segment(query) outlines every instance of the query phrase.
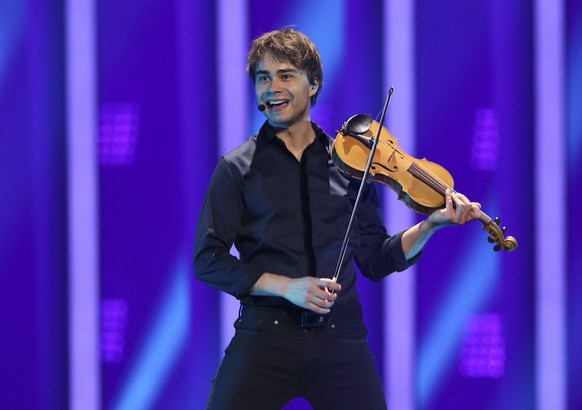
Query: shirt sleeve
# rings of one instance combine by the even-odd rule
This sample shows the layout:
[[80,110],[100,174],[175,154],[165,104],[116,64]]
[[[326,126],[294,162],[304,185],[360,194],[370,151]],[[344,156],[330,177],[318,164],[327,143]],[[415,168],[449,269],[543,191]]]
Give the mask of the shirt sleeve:
[[243,206],[243,184],[241,176],[235,173],[223,157],[217,165],[210,182],[197,224],[194,254],[194,269],[197,279],[221,291],[231,294],[239,299],[248,294],[250,289],[263,273],[263,272],[241,261],[229,252],[234,242],[239,228]]
[[421,257],[421,251],[411,259],[407,259],[402,248],[402,236],[404,231],[393,235],[389,235],[384,225],[380,202],[374,185],[367,185],[358,210],[358,227],[360,239],[360,247],[355,260],[363,275],[375,281],[379,281],[391,273],[404,271],[415,263]]

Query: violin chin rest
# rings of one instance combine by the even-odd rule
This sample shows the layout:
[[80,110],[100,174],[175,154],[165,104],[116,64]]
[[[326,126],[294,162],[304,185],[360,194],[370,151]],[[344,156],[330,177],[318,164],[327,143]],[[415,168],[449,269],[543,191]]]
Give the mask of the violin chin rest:
[[369,130],[373,122],[372,116],[368,114],[356,114],[348,119],[345,124],[344,129],[348,135],[354,135],[362,134]]

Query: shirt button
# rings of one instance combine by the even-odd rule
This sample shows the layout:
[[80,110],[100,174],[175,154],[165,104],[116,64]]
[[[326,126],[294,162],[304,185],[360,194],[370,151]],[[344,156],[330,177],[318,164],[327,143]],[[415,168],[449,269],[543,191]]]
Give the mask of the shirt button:
[[276,319],[274,322],[275,325],[278,325],[279,323],[278,319],[277,321]]

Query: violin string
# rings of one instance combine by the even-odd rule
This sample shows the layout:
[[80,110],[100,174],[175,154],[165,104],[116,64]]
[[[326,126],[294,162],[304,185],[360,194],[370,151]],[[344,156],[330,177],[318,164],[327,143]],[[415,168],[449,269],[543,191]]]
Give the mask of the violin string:
[[[412,162],[410,168],[412,174],[422,180],[438,192],[444,195],[446,189],[449,188],[454,191],[453,188],[437,177],[431,174],[422,167],[417,164],[416,162]],[[485,223],[489,224],[493,220],[481,210],[479,210],[479,219]]]
[[[479,209],[479,219],[484,223],[484,227],[493,225],[496,228],[485,228],[491,234],[491,238],[503,249],[515,249],[513,242],[510,240],[506,241],[503,236],[503,230],[499,229],[497,222],[495,222],[485,213]],[[441,189],[442,194],[446,188],[450,188],[445,182],[430,173],[413,161],[409,168],[410,172],[421,179],[424,178],[423,181],[436,190]]]
[[439,193],[444,194],[447,188],[452,188],[448,186],[445,182],[440,179],[429,173],[420,166],[415,162],[412,162],[409,169],[411,170],[410,172],[415,176],[419,177],[423,182],[425,182]]
[[[412,160],[408,170],[413,176],[415,176],[442,195],[444,195],[447,188],[451,188],[452,192],[456,192],[455,190],[439,178],[431,173]],[[516,247],[516,243],[514,239],[510,237],[514,241],[509,241],[509,246],[504,240],[503,235],[499,229],[497,220],[495,221],[479,208],[479,218],[484,224],[484,229],[489,232],[496,243],[504,249],[512,251]],[[367,138],[377,146],[386,147],[392,151],[387,161],[390,162],[393,158],[395,153],[399,153],[403,159],[407,156],[399,151],[399,147],[395,139],[390,139],[386,142],[380,138],[380,133],[376,131],[376,137],[372,136]],[[503,241],[503,244],[500,241],[499,235]],[[494,227],[488,228],[493,224]],[[377,137],[378,141],[374,141]],[[397,163],[394,167],[398,167]]]
[[[443,195],[448,187],[455,193],[454,189],[439,178],[426,171],[424,168],[413,161],[409,169],[412,174],[418,177],[442,195]],[[384,147],[388,146],[392,151],[389,160],[392,159],[393,154],[398,151],[398,144],[391,144],[387,141],[381,139],[376,143]],[[492,221],[491,217],[481,210],[479,210],[479,219],[486,224],[490,224]]]

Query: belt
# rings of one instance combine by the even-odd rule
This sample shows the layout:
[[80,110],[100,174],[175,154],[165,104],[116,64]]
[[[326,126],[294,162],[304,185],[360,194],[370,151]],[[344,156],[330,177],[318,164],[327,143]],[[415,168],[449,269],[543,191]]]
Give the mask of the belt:
[[339,307],[336,309],[332,308],[330,314],[322,314],[292,306],[271,306],[250,304],[246,304],[242,306],[241,314],[246,314],[263,317],[270,320],[275,320],[283,323],[292,321],[297,324],[302,328],[306,329],[320,327],[324,327],[329,324],[334,328],[336,322],[340,322],[358,320],[362,320],[362,311],[359,305],[348,307]]

